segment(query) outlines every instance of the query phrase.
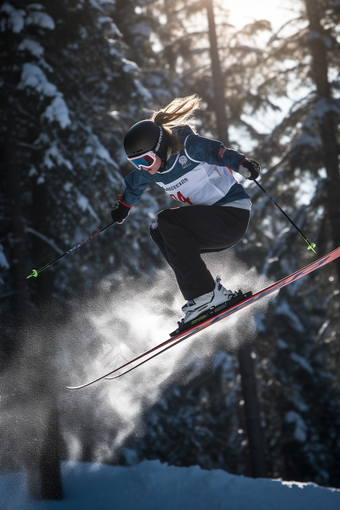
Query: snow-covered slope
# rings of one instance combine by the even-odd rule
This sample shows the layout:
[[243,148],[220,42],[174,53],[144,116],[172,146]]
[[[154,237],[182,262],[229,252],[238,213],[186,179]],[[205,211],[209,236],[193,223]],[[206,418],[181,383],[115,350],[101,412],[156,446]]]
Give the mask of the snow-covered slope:
[[48,501],[34,502],[29,500],[24,483],[24,476],[20,474],[8,474],[0,477],[0,494],[1,510],[135,510],[215,510],[219,509],[238,510],[340,510],[340,490],[322,488],[316,485],[263,479],[253,479],[235,476],[220,470],[204,471],[198,467],[182,468],[164,465],[157,461],[146,461],[131,467],[115,467],[98,464],[74,463],[63,463],[62,470],[64,497],[63,501]]

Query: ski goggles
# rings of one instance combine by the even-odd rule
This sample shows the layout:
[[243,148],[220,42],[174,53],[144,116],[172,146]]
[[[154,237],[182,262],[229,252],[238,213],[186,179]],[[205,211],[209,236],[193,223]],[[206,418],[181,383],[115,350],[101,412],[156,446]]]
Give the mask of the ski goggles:
[[127,158],[129,162],[130,162],[139,170],[143,168],[148,169],[152,167],[155,164],[156,160],[156,154],[152,151],[150,151],[140,156],[133,158]]

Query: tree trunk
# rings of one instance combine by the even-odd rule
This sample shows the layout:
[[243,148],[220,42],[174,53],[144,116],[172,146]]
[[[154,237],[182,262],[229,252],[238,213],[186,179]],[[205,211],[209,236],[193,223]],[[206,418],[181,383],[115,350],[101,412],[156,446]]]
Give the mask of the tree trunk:
[[6,147],[6,158],[5,162],[6,174],[6,191],[10,220],[10,228],[11,236],[10,240],[11,252],[11,272],[13,284],[14,295],[12,311],[15,315],[22,314],[27,306],[28,300],[27,282],[26,278],[27,274],[27,258],[21,200],[21,179],[20,166],[17,160],[17,142],[16,144],[15,121],[11,116],[8,123],[8,133]]
[[[265,457],[262,439],[258,402],[256,390],[256,383],[253,365],[249,350],[249,348],[244,348],[238,353],[239,364],[242,381],[243,397],[244,397],[246,414],[247,433],[249,440],[249,445],[252,473],[254,477],[266,477]],[[219,59],[213,5],[213,0],[206,0],[206,4],[209,27],[210,48],[215,105],[215,109],[218,137],[225,145],[229,146],[229,141],[227,120],[225,108],[224,87],[224,83]]]
[[60,434],[57,405],[55,404],[50,410],[46,426],[46,433],[43,442],[39,466],[40,470],[41,490],[41,495],[42,499],[50,499],[57,500],[62,499],[63,495],[62,490],[62,484],[60,468]]
[[[35,345],[38,341],[35,336],[26,335],[27,331],[31,329],[35,318],[38,323],[38,314],[34,315],[34,309],[30,311],[30,321],[27,321],[27,311],[29,304],[29,295],[27,282],[28,268],[27,262],[29,250],[26,242],[22,208],[22,182],[20,168],[20,154],[17,147],[17,139],[16,124],[14,114],[10,115],[7,127],[7,135],[5,155],[5,191],[8,205],[9,215],[10,244],[11,256],[11,273],[14,293],[14,297],[11,309],[11,329],[12,333],[9,338],[12,343],[16,342],[20,348],[23,359],[18,360],[15,356],[15,347],[7,348],[3,346],[4,352],[17,374],[22,370],[24,380],[28,364],[34,364],[36,368],[41,360],[41,353],[39,349],[33,360],[28,358],[27,351],[23,351],[24,346],[33,339],[33,345],[29,345],[29,351],[35,352]],[[27,484],[31,498],[37,499],[58,499],[62,498],[60,468],[59,445],[59,433],[57,419],[56,405],[53,403],[46,415],[46,420],[43,437],[39,439],[42,444],[41,455],[31,455],[29,459],[25,459],[23,454],[21,461],[26,464]],[[23,389],[23,394],[28,407],[40,402],[41,398],[40,390],[32,384],[28,393]],[[26,436],[18,440],[25,444]],[[46,382],[42,377],[42,387],[45,388]],[[34,441],[28,431],[28,440]],[[42,367],[38,368],[37,374],[41,374]],[[27,429],[29,432],[31,424],[27,424]],[[8,369],[9,361],[5,360]],[[25,413],[24,405],[21,412]],[[34,374],[34,367],[30,366]],[[27,447],[28,452],[32,451]]]
[[[340,181],[338,155],[337,136],[338,128],[335,115],[330,108],[332,99],[331,88],[328,78],[328,71],[327,50],[326,46],[330,40],[323,28],[320,21],[322,17],[321,11],[322,7],[317,0],[305,0],[305,2],[310,31],[308,40],[312,58],[312,73],[316,88],[318,100],[323,100],[322,108],[325,108],[325,114],[316,116],[322,143],[324,163],[327,174],[327,201],[325,204],[326,213],[331,227],[331,232],[333,240],[334,248],[340,246]],[[338,275],[340,279],[340,263],[338,259],[337,264]]]
[[225,107],[224,86],[224,82],[219,58],[216,32],[216,28],[213,7],[213,0],[206,0],[206,5],[209,29],[210,51],[212,70],[212,76],[214,96],[214,108],[216,116],[216,121],[218,138],[227,146],[229,145],[228,127]]
[[265,454],[262,435],[261,424],[256,386],[253,363],[249,347],[245,346],[238,351],[239,364],[242,382],[242,391],[245,404],[245,408],[247,431],[249,445],[250,459],[252,475],[255,478],[262,477],[266,477],[266,471]]
[[20,431],[22,437],[16,438],[19,443],[19,456],[18,460],[25,472],[26,476],[26,484],[30,498],[34,500],[59,500],[63,498],[60,465],[60,434],[58,420],[58,412],[55,400],[48,395],[40,394],[37,391],[34,396],[30,394],[25,395],[24,388],[21,397],[26,397],[26,401],[24,405],[17,406],[18,415],[15,423],[20,424]]

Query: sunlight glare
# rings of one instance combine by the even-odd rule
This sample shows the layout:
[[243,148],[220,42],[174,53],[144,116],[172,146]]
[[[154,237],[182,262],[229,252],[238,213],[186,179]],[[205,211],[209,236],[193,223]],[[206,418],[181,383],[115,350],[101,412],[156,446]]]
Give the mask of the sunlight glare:
[[230,15],[229,22],[238,28],[240,28],[246,24],[255,20],[260,20],[264,19],[270,21],[274,30],[278,29],[284,22],[294,17],[294,15],[291,10],[291,1],[285,2],[284,8],[281,0],[258,0],[255,2],[252,0],[239,0],[236,2],[232,2],[229,0],[224,0],[224,4],[227,9],[229,9]]

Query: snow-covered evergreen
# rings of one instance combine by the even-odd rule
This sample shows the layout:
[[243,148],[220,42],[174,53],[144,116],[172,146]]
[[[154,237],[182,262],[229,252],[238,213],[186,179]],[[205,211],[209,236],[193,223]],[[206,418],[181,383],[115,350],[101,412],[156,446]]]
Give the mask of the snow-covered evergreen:
[[[1,8],[2,23],[3,91],[7,97],[3,117],[2,143],[5,147],[9,136],[16,140],[8,159],[15,158],[19,172],[22,215],[21,220],[25,234],[24,240],[27,253],[24,262],[28,275],[32,266],[40,267],[96,230],[110,221],[110,207],[124,187],[123,176],[130,169],[122,155],[122,141],[127,128],[142,116],[142,109],[153,97],[141,83],[142,70],[127,58],[128,48],[116,23],[120,23],[113,2],[45,2],[27,5],[17,1],[4,3]],[[155,248],[148,241],[148,221],[160,206],[147,192],[125,231],[120,228],[95,241],[97,247],[74,255],[72,262],[61,265],[54,277],[54,290],[68,297],[76,278],[82,277],[90,266],[92,271],[85,280],[91,286],[93,274],[98,282],[101,276],[118,269],[122,263],[121,244],[130,235],[136,240],[129,247],[129,267],[134,271],[149,270]],[[8,262],[13,256],[10,251],[10,219],[3,210],[2,233],[2,277],[9,290],[12,284]],[[152,255],[141,263],[139,255],[141,247]],[[4,191],[3,200],[12,201],[9,188]]]

